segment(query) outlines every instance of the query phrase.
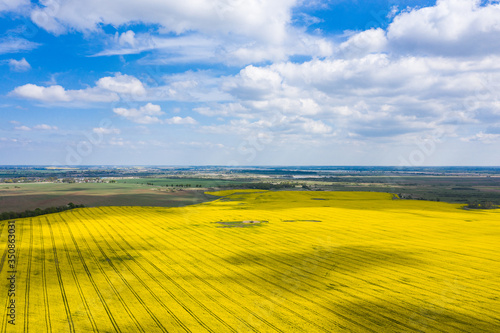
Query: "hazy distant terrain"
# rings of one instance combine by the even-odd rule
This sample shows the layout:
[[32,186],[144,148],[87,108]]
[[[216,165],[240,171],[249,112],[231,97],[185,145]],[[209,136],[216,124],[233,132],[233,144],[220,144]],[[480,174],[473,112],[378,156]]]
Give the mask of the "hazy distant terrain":
[[172,207],[193,204],[211,199],[202,192],[208,189],[255,188],[259,189],[305,191],[369,191],[393,193],[404,199],[430,200],[454,203],[489,202],[500,205],[500,168],[416,168],[406,169],[386,167],[247,167],[237,168],[215,167],[88,167],[68,168],[32,167],[10,167],[0,168],[0,212],[12,211],[16,212],[65,205],[70,202],[91,207],[100,206],[149,206]]

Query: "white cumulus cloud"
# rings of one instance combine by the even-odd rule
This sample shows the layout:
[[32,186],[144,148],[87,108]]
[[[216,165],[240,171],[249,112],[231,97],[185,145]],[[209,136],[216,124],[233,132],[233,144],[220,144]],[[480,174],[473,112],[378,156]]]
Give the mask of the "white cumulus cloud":
[[27,51],[37,48],[40,44],[33,42],[27,40],[23,38],[13,37],[7,38],[0,38],[0,54],[15,53]]
[[58,128],[57,126],[53,126],[45,124],[38,124],[40,125],[36,125],[32,128],[34,129],[41,130],[57,130]]
[[319,134],[323,134],[331,132],[332,128],[321,121],[319,120],[314,120],[308,119],[304,122],[303,126],[305,131],[310,133]]
[[162,121],[157,117],[164,114],[161,110],[161,106],[150,103],[146,104],[138,109],[134,108],[114,108],[113,112],[133,122],[141,124],[146,124],[159,123]]
[[97,127],[98,128],[93,128],[93,132],[97,134],[106,134],[104,135],[111,134],[120,134],[121,132],[120,130],[115,128],[111,128]]
[[471,60],[457,58],[401,56],[382,53],[371,53],[366,55],[345,59],[317,59],[302,63],[285,62],[266,66],[248,66],[235,75],[226,79],[221,88],[233,97],[229,102],[212,103],[195,109],[200,114],[211,117],[235,117],[251,120],[219,125],[205,126],[206,130],[216,133],[230,132],[246,133],[259,124],[271,123],[268,129],[283,136],[290,132],[315,135],[335,134],[337,140],[373,140],[406,139],[438,129],[450,136],[467,136],[470,126],[487,126],[500,123],[500,105],[497,101],[500,97],[500,57],[492,56]]
[[13,94],[23,98],[34,99],[42,101],[71,101],[72,97],[68,93],[62,86],[56,85],[45,87],[40,86],[32,84],[27,84],[22,86],[17,87],[13,90]]
[[118,73],[113,77],[104,77],[100,79],[96,83],[96,87],[121,94],[139,95],[143,95],[147,92],[141,81],[136,78],[131,76]]
[[248,64],[254,62],[287,60],[291,55],[304,55],[314,57],[322,57],[332,55],[333,44],[329,39],[306,33],[303,29],[292,26],[292,8],[302,4],[299,0],[276,0],[272,1],[250,0],[189,0],[180,2],[175,0],[155,0],[118,2],[114,0],[89,0],[84,3],[76,0],[70,0],[62,2],[47,2],[45,6],[41,5],[35,6],[31,14],[33,22],[50,32],[60,34],[70,31],[92,32],[101,31],[102,26],[110,25],[120,27],[138,23],[158,26],[157,32],[139,33],[130,30],[107,38],[105,49],[95,55],[137,54],[151,49],[158,52],[141,61],[161,64],[199,62],[237,64]]
[[500,43],[498,43],[498,37],[500,33],[500,3],[490,2],[481,7],[481,0],[438,0],[435,6],[427,7],[404,12],[396,16],[387,31],[387,36],[392,48],[400,52],[408,52],[435,55],[461,56],[493,54],[500,51]]
[[71,102],[75,101],[82,102],[103,102],[118,101],[118,96],[114,93],[93,88],[89,88],[80,90],[67,90],[59,85],[54,85],[46,87],[31,84],[27,84],[16,88],[9,94],[24,98],[37,100],[50,103],[61,102]]
[[68,90],[59,85],[53,85],[46,87],[33,84],[28,84],[21,86],[15,88],[10,94],[16,96],[24,98],[37,100],[50,103],[61,102],[110,102],[119,100],[120,96],[130,96],[139,97],[146,94],[146,89],[140,80],[132,76],[117,73],[115,76],[105,77],[98,80],[95,86],[83,89],[73,90]]
[[0,12],[16,11],[30,5],[30,1],[28,0],[1,0],[0,3]]
[[135,37],[135,33],[131,30],[128,30],[128,31],[121,34],[118,39],[120,45],[126,45],[131,47],[135,47],[136,41]]
[[28,71],[31,69],[31,65],[27,62],[25,58],[23,58],[20,60],[11,59],[8,61],[11,71],[19,72],[23,72]]
[[383,29],[377,28],[379,29],[372,29],[361,32],[356,34],[351,37],[345,42],[340,44],[339,49],[342,54],[347,57],[352,57],[363,56],[372,53],[376,53],[386,51],[388,42]]
[[438,0],[434,6],[404,10],[395,16],[386,30],[380,28],[367,30],[356,33],[339,45],[337,52],[338,56],[347,57],[360,57],[370,53],[385,52],[394,54],[420,56],[473,57],[497,54],[500,50],[498,39],[500,32],[500,3],[494,1],[483,3],[479,0]]
[[493,143],[500,141],[500,134],[497,134],[485,133],[481,131],[480,132],[474,135],[468,137],[462,138],[462,141],[468,142],[472,142],[476,141],[490,144]]
[[259,39],[280,40],[285,36],[285,28],[290,20],[290,10],[296,4],[297,0],[279,0],[271,1],[249,0],[245,1],[209,0],[187,0],[183,1],[169,0],[120,1],[108,0],[90,0],[83,2],[76,0],[69,0],[62,2],[45,2],[45,6],[40,4],[32,11],[32,19],[40,26],[51,32],[60,33],[73,29],[81,31],[97,31],[101,25],[121,26],[133,22],[142,22],[146,24],[159,24],[163,30],[179,34],[189,31],[200,31],[212,34],[227,34],[234,33],[237,26],[238,33],[249,36],[254,36]]
[[[320,32],[314,35],[292,25],[289,12],[300,1],[288,0],[264,1],[253,0],[245,1],[209,0],[121,2],[108,0],[84,2],[69,0],[57,4],[57,9],[37,4],[32,15],[47,19],[34,21],[49,31],[60,33],[71,31],[97,31],[109,24],[120,28],[121,33],[107,36],[106,47],[96,56],[148,53],[141,55],[138,65],[185,63],[220,63],[240,66],[237,75],[212,71],[191,71],[167,75],[151,65],[141,79],[120,73],[99,79],[93,87],[77,90],[69,90],[56,85],[45,87],[29,84],[15,88],[12,94],[45,102],[67,102],[89,100],[113,101],[128,96],[143,102],[169,101],[184,110],[190,108],[201,115],[200,119],[213,116],[213,123],[200,125],[201,131],[223,135],[227,133],[251,137],[255,132],[273,137],[275,141],[311,142],[323,136],[334,137],[339,142],[408,142],[436,130],[457,141],[494,142],[498,133],[487,133],[488,126],[500,126],[500,10],[499,1],[459,0],[439,0],[433,6],[391,11],[392,22],[385,29],[377,28],[341,35],[336,38],[322,37]],[[139,124],[197,124],[192,117],[165,117],[159,105],[149,103],[137,108],[113,108],[115,114]],[[135,33],[130,22],[150,24],[158,29]],[[289,61],[292,55],[309,56],[302,61]]]
[[18,126],[15,127],[16,130],[27,131],[36,130],[49,131],[58,130],[58,127],[45,124],[39,124],[30,128],[30,127],[24,125]]
[[168,124],[190,124],[192,125],[197,124],[197,121],[191,117],[188,117],[190,116],[184,118],[177,116],[167,119],[165,119],[164,122]]

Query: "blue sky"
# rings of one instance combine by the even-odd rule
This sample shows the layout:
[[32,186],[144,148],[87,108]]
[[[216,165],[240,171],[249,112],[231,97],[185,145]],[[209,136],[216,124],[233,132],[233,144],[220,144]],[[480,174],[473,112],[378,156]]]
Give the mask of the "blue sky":
[[102,0],[48,0],[44,1],[2,0],[0,4],[0,118],[0,164],[73,165],[391,165],[500,165],[500,154],[496,153],[500,137],[500,5],[497,1],[454,0],[424,1],[210,0],[154,0],[132,1]]

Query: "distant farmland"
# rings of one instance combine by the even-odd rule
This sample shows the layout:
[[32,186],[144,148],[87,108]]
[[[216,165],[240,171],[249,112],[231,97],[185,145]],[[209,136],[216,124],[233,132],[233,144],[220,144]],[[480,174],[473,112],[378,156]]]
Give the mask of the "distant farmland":
[[27,219],[16,220],[15,225],[15,326],[8,323],[9,286],[8,244],[9,221],[2,221],[0,239],[2,255],[0,301],[3,309],[0,332],[24,332],[291,332],[500,332],[500,260],[498,254],[500,239],[500,214],[498,210],[468,211],[455,204],[394,199],[391,194],[360,192],[278,192],[235,190],[212,193],[220,200],[179,208],[139,207],[103,207],[79,209]]
[[132,178],[128,179],[122,179],[116,180],[117,183],[138,184],[148,184],[156,186],[181,187],[217,187],[229,185],[233,186],[237,186],[244,182],[235,181],[235,180],[216,179],[190,178]]
[[[178,191],[172,192],[156,187],[132,183],[35,183],[18,184],[0,184],[0,212],[12,211],[19,212],[29,209],[44,208],[66,205],[70,202],[92,207],[99,206],[122,206],[126,205],[143,206],[176,207],[199,203],[210,199],[200,191],[183,191],[181,187]],[[140,181],[145,184],[148,181]]]

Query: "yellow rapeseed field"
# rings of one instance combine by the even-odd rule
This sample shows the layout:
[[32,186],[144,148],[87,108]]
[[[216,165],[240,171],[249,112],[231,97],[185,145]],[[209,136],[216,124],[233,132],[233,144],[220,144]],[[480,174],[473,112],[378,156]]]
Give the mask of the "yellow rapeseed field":
[[[384,193],[342,192],[249,191],[238,190],[211,193],[220,197],[217,201],[179,208],[129,207],[83,208],[45,216],[1,222],[0,249],[2,253],[0,278],[1,332],[361,332],[500,332],[500,214],[499,210],[467,211],[458,205],[423,201],[395,200],[393,195]],[[16,254],[12,262],[9,254]]]

